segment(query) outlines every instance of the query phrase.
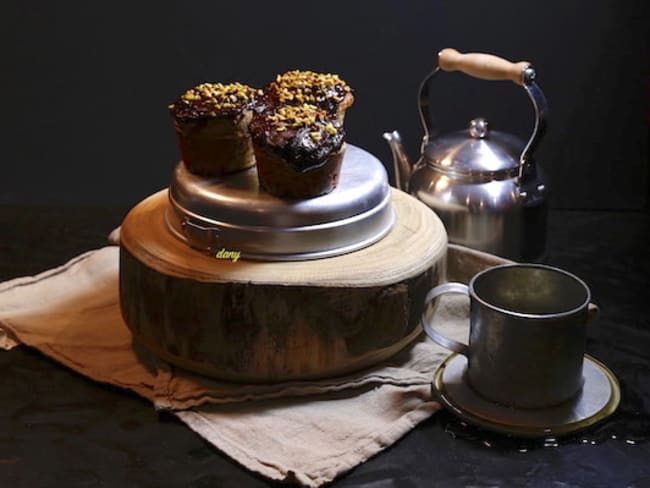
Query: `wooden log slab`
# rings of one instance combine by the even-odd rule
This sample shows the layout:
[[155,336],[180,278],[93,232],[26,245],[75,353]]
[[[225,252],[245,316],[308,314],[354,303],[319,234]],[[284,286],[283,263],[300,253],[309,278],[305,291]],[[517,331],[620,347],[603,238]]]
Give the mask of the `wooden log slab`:
[[149,197],[132,209],[123,222],[121,234],[120,291],[122,314],[137,341],[164,359],[183,368],[225,380],[241,382],[269,382],[335,376],[372,365],[393,355],[420,335],[419,321],[426,292],[443,279],[447,241],[445,230],[437,216],[422,203],[400,191],[393,190],[392,196],[397,218],[393,228],[386,237],[365,249],[335,257],[310,261],[276,262],[219,259],[192,249],[171,234],[165,223],[165,213],[168,207],[167,189]]

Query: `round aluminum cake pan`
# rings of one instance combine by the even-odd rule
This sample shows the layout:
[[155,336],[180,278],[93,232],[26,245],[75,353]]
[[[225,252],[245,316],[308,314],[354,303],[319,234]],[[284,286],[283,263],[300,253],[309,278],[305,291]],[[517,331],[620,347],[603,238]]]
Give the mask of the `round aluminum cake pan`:
[[324,258],[355,251],[370,245],[385,236],[393,226],[395,219],[386,172],[380,161],[369,153],[355,146],[347,144],[337,187],[329,194],[305,200],[286,200],[275,197],[259,189],[256,168],[217,178],[208,178],[192,175],[181,161],[175,169],[169,191],[170,206],[166,214],[167,224],[172,233],[194,248],[214,255],[222,251],[234,251],[242,258],[285,261]]

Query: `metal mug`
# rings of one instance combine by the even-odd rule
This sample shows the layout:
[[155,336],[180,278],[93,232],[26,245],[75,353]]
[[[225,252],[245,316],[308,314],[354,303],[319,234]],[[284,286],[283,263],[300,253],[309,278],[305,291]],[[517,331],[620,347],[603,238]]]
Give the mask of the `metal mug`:
[[[582,369],[586,337],[586,326],[598,316],[598,307],[590,303],[591,295],[589,288],[581,279],[561,269],[539,264],[507,264],[486,269],[473,277],[468,286],[460,283],[446,283],[433,288],[426,296],[422,325],[428,336],[440,345],[467,357],[466,381],[475,392],[493,402],[517,408],[543,408],[563,403],[578,395],[583,385]],[[467,294],[470,298],[470,332],[468,345],[442,335],[431,322],[431,305],[436,298],[447,293]]]

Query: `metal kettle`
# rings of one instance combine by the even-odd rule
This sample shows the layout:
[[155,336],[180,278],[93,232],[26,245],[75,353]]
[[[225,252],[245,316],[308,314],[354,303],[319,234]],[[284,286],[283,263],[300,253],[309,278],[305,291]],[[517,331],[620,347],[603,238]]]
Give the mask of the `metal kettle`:
[[[533,260],[542,256],[545,247],[548,186],[542,172],[534,161],[533,154],[545,131],[547,112],[546,99],[535,81],[535,69],[527,62],[513,63],[493,55],[478,53],[462,54],[455,50],[447,48],[438,53],[438,66],[422,81],[419,91],[419,105],[420,115],[425,131],[419,160],[413,164],[408,160],[399,135],[396,131],[384,133],[384,137],[390,145],[394,157],[395,186],[412,194],[436,212],[446,226],[449,241],[516,260]],[[468,129],[439,136],[428,115],[430,84],[441,71],[458,71],[483,80],[510,80],[523,87],[532,102],[535,112],[535,122],[532,134],[527,143],[510,134],[491,130],[484,118],[476,118],[470,122]]]

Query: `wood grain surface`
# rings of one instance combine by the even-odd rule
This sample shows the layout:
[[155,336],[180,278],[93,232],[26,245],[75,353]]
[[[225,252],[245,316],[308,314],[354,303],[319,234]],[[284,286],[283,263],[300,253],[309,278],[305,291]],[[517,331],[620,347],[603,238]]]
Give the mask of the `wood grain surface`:
[[378,286],[395,283],[423,272],[441,258],[446,246],[446,234],[443,225],[436,215],[420,202],[400,191],[393,189],[393,203],[397,216],[397,221],[390,233],[376,244],[356,252],[325,259],[289,262],[268,262],[240,260],[233,262],[229,260],[219,260],[207,254],[189,249],[186,244],[175,237],[170,233],[164,221],[167,208],[167,191],[163,190],[142,201],[126,217],[122,225],[121,238],[122,246],[144,264],[164,274],[201,281],[220,282],[317,286]]

